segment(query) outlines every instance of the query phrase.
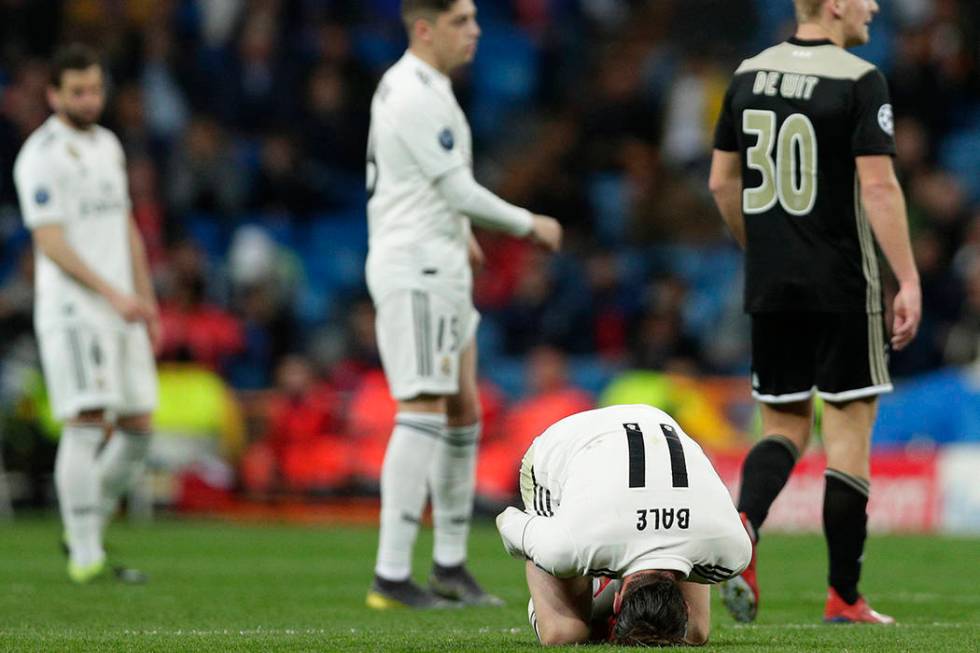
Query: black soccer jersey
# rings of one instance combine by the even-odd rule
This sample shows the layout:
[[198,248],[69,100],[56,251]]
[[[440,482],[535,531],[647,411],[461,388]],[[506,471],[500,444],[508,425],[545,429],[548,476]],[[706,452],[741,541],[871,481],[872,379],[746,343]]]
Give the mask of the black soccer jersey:
[[742,207],[747,235],[745,309],[750,313],[789,310],[878,313],[882,306],[880,275],[873,235],[861,203],[855,156],[895,154],[892,111],[884,76],[872,65],[828,41],[804,41],[793,38],[741,63],[727,92],[716,132],[716,149],[742,153]]

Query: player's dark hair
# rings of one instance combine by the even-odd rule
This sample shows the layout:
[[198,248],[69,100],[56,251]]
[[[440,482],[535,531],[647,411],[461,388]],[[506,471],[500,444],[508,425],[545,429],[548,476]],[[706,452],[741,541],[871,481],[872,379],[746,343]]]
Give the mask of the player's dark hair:
[[458,0],[402,0],[401,5],[401,16],[407,28],[411,31],[412,24],[417,17],[421,14],[431,14],[436,15],[449,10]]
[[51,58],[49,83],[56,88],[61,88],[63,74],[67,71],[80,71],[85,70],[95,65],[101,65],[98,55],[92,48],[79,43],[72,43],[58,49]]
[[673,579],[657,573],[649,578],[636,581],[634,586],[626,588],[627,593],[623,596],[612,640],[615,644],[627,646],[672,646],[682,643],[687,629],[688,613],[685,601],[677,582]]

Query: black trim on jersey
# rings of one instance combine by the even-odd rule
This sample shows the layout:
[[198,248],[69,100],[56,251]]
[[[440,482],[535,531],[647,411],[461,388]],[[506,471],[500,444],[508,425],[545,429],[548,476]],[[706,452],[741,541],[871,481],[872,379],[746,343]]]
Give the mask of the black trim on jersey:
[[589,576],[595,577],[599,576],[618,577],[618,573],[613,570],[606,568],[599,568],[597,569],[590,569],[586,571],[586,575]]
[[530,470],[532,480],[533,494],[533,504],[535,512],[538,516],[552,517],[554,514],[551,503],[551,495],[550,490],[538,484],[535,475],[533,465]]
[[623,426],[626,432],[628,447],[628,464],[629,488],[641,488],[645,487],[645,473],[646,469],[645,450],[642,431],[637,423],[624,423]]
[[71,349],[75,370],[77,390],[82,391],[86,389],[86,379],[84,365],[84,360],[78,332],[76,329],[68,329],[68,335],[69,345]]
[[835,45],[831,39],[802,39],[794,36],[787,39],[786,42],[799,46],[808,47],[813,47],[829,45]]
[[685,488],[689,487],[689,482],[685,458],[683,450],[683,446],[677,433],[672,426],[665,424],[660,424],[667,442],[671,463],[672,483],[673,487],[678,488],[682,487]]

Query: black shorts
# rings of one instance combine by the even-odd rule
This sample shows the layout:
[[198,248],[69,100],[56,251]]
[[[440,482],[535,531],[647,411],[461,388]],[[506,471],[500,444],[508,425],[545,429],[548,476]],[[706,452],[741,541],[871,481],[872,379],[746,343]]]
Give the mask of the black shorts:
[[753,395],[758,401],[775,404],[806,400],[815,392],[825,400],[844,401],[890,392],[892,387],[887,367],[888,342],[882,314],[803,312],[776,312],[752,314],[752,381]]

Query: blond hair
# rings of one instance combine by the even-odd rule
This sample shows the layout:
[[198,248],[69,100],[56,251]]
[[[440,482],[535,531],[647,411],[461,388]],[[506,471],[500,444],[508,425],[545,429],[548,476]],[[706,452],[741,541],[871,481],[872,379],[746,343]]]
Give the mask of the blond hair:
[[799,23],[807,22],[819,19],[821,10],[826,0],[794,0],[797,19]]

